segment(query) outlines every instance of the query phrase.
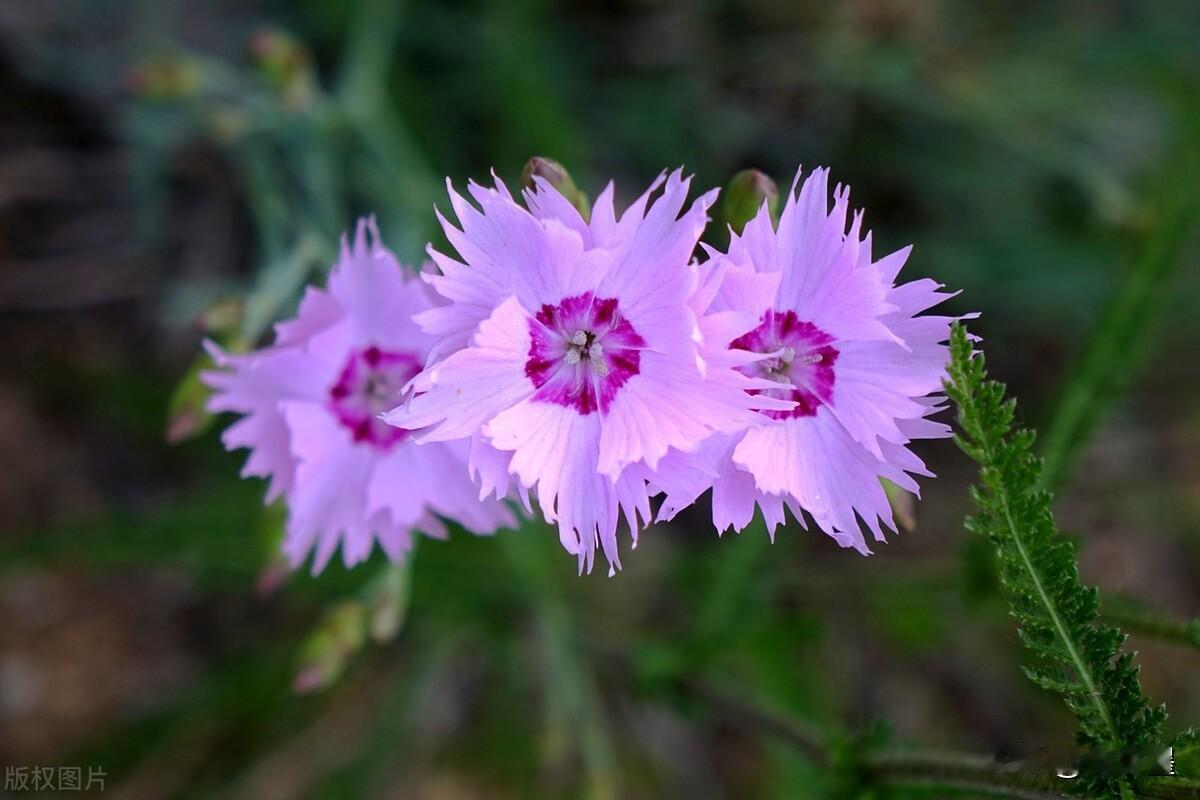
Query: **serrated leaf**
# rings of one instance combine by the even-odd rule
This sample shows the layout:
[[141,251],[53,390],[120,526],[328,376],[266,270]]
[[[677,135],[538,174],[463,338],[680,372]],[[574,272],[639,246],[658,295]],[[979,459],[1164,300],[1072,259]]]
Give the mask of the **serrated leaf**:
[[1011,614],[1018,620],[1021,639],[1035,659],[1025,672],[1038,685],[1061,696],[1078,721],[1078,740],[1092,750],[1090,763],[1101,766],[1083,781],[1093,796],[1120,797],[1128,787],[1127,775],[1118,772],[1157,740],[1166,710],[1150,707],[1142,692],[1132,655],[1119,650],[1126,637],[1118,629],[1099,623],[1097,591],[1080,583],[1074,545],[1060,534],[1052,515],[1050,494],[1040,489],[1042,464],[1032,451],[1034,432],[1014,427],[1015,400],[1006,400],[1003,385],[987,379],[984,356],[976,352],[963,326],[955,325],[951,337],[952,358],[945,390],[957,405],[960,431],[955,438],[965,452],[980,464],[980,480],[970,491],[978,513],[967,520],[968,529],[987,538],[995,548],[1001,583],[1009,597]]

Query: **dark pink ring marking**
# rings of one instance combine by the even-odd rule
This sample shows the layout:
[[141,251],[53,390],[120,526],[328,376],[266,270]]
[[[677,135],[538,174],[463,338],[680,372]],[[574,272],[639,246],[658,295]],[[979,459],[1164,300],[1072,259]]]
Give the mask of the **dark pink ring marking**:
[[[768,396],[795,401],[797,405],[789,411],[765,410],[761,412],[774,419],[783,419],[814,416],[821,405],[831,403],[835,384],[835,365],[840,352],[832,345],[833,338],[810,322],[799,320],[794,311],[780,312],[770,310],[765,313],[759,326],[730,343],[735,348],[759,353],[784,352],[781,356],[760,361],[742,368],[743,373],[755,378],[764,378],[793,385],[765,391]],[[765,390],[752,390],[751,394],[758,394]]]
[[616,298],[595,298],[591,292],[563,299],[556,305],[543,305],[529,325],[531,341],[524,372],[537,389],[532,399],[576,409],[582,415],[607,412],[621,387],[640,371],[640,351],[647,345],[628,320],[622,318]]
[[382,450],[388,450],[408,436],[410,432],[387,424],[378,418],[379,414],[391,409],[398,403],[400,389],[421,370],[421,361],[414,354],[383,350],[375,345],[350,353],[338,379],[329,391],[329,408],[342,425],[348,430],[355,442],[361,442]]

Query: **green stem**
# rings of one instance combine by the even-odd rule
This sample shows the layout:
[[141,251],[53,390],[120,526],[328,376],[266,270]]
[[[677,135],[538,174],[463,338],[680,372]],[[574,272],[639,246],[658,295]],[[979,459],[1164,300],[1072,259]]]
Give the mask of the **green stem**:
[[1189,620],[1180,620],[1163,616],[1137,603],[1118,598],[1103,598],[1101,610],[1102,617],[1125,630],[1150,638],[1200,649],[1200,618]]
[[359,4],[343,53],[343,64],[339,78],[338,92],[349,106],[374,107],[388,84],[386,78],[393,59],[396,38],[400,28],[402,3],[395,0],[363,0]]
[[283,256],[266,264],[259,272],[255,286],[246,298],[241,333],[244,342],[249,345],[254,344],[273,320],[279,317],[281,311],[298,297],[309,277],[331,258],[329,246],[317,233],[304,233]]
[[345,48],[346,56],[335,97],[349,127],[360,140],[365,167],[358,177],[398,252],[405,258],[416,258],[435,229],[430,207],[442,186],[402,115],[388,95],[387,73],[391,66],[401,19],[400,4],[392,0],[363,0]]
[[865,771],[882,782],[897,785],[947,788],[978,792],[989,796],[1038,800],[1068,796],[1069,782],[1053,774],[1024,768],[1019,763],[1002,764],[991,758],[966,754],[929,750],[894,749],[868,756],[864,761]]
[[500,538],[520,581],[525,585],[537,632],[539,649],[545,662],[547,705],[558,712],[550,723],[564,722],[571,726],[587,775],[586,797],[592,800],[611,800],[619,795],[616,751],[608,731],[598,690],[591,670],[582,655],[570,609],[557,578],[560,571],[551,559],[561,556],[556,551],[557,533],[537,524],[528,524],[518,531]]
[[[1069,788],[1063,780],[1052,774],[1024,767],[1020,764],[1001,764],[987,757],[934,750],[898,748],[889,748],[862,755],[858,767],[873,781],[881,784],[919,786],[945,790],[969,791],[1019,800],[1061,800]],[[831,748],[821,732],[808,723],[785,716],[766,708],[754,700],[719,689],[711,683],[696,681],[687,683],[687,688],[721,711],[723,715],[742,727],[763,733],[792,745],[817,765],[828,766],[834,760]]]
[[286,200],[286,193],[278,179],[280,169],[269,149],[257,143],[251,143],[237,151],[244,178],[246,195],[257,233],[263,262],[272,262],[283,258],[290,235],[289,220],[290,214]]
[[[1054,773],[1018,762],[1001,763],[990,757],[935,749],[892,747],[863,754],[858,762],[860,770],[875,783],[896,786],[920,787],[929,790],[966,792],[1016,800],[1060,800],[1074,796],[1070,782]],[[828,767],[834,761],[833,752],[825,736],[813,725],[769,709],[755,699],[719,688],[713,683],[701,680],[685,681],[685,689],[705,701],[738,727],[764,734],[789,744],[818,766]],[[1152,777],[1141,780],[1136,792],[1126,791],[1127,796],[1169,800],[1200,799],[1200,782],[1176,777]]]
[[1066,477],[1075,458],[1086,443],[1117,389],[1133,375],[1146,341],[1158,316],[1153,313],[1162,303],[1165,289],[1184,261],[1180,252],[1195,221],[1200,198],[1195,188],[1200,169],[1194,152],[1185,152],[1183,158],[1172,160],[1173,170],[1160,199],[1158,223],[1124,281],[1112,296],[1087,346],[1086,352],[1068,378],[1045,432],[1042,449],[1045,462],[1041,485],[1053,489]]
[[1155,777],[1143,781],[1143,785],[1139,786],[1141,796],[1158,800],[1198,800],[1200,796],[1200,781],[1176,777]]
[[827,766],[831,759],[825,736],[817,727],[805,721],[773,712],[754,699],[719,688],[715,683],[697,679],[684,680],[685,690],[702,699],[739,727],[756,730],[791,744],[811,761],[821,766]]
[[[1165,616],[1147,607],[1137,600],[1101,592],[1100,597],[1100,616],[1113,625],[1143,637],[1169,644],[1186,646],[1200,649],[1200,617],[1189,620]],[[872,583],[872,592],[949,592],[955,590],[960,579],[959,570],[955,562],[940,558],[913,560],[905,564],[904,574],[881,577]],[[834,566],[812,571],[796,568],[788,577],[788,585],[803,589],[826,590],[842,587],[857,577],[857,572]]]

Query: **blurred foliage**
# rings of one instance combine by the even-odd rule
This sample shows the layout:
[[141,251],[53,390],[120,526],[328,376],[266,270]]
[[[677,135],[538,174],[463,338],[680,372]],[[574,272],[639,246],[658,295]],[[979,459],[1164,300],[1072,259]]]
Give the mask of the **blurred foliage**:
[[[1178,404],[1195,397],[1195,365],[1178,356],[1200,346],[1194,240],[1196,143],[1200,129],[1200,6],[1189,2],[920,3],[892,0],[815,4],[757,0],[627,2],[311,0],[213,5],[78,1],[74,15],[28,3],[28,33],[4,39],[25,80],[48,84],[96,112],[123,152],[140,241],[165,266],[153,276],[154,338],[186,338],[186,355],[165,356],[142,343],[122,360],[52,355],[26,376],[87,448],[107,490],[99,513],[60,517],[0,547],[0,581],[57,571],[139,582],[157,572],[185,577],[191,601],[219,620],[194,649],[200,665],[172,693],[58,749],[62,763],[102,764],[118,787],[140,797],[972,797],[961,787],[897,781],[920,759],[894,751],[912,741],[1022,758],[1047,774],[1075,758],[1066,714],[1026,686],[990,552],[959,531],[962,462],[931,446],[939,474],[910,531],[870,561],[857,561],[791,528],[771,545],[761,524],[717,542],[704,529],[702,508],[673,527],[648,533],[619,579],[577,578],[554,539],[535,527],[508,536],[423,542],[408,574],[375,559],[360,570],[284,576],[274,555],[281,510],[261,508],[261,485],[235,479],[242,456],[222,453],[201,412],[197,328],[233,350],[258,344],[331,260],[340,234],[357,214],[377,213],[387,243],[413,265],[436,230],[432,206],[444,202],[441,176],[484,178],[490,168],[512,184],[534,154],[565,163],[588,195],[611,176],[626,199],[664,167],[683,164],[710,187],[751,166],[785,186],[797,165],[829,165],[867,211],[881,252],[915,241],[912,269],[965,291],[952,310],[978,309],[993,371],[1005,376],[1046,429],[1051,484],[1087,486],[1103,477],[1080,458],[1106,417],[1130,426],[1120,393],[1140,379]],[[214,189],[179,177],[188,158],[205,178],[232,173],[232,202],[246,222],[245,259],[200,272],[178,269],[172,233],[180,196]],[[759,729],[696,689],[714,685],[766,700],[773,713],[812,721],[823,757]],[[1183,721],[1200,712],[1193,651],[1179,648],[1190,682],[1155,684]],[[1170,513],[1159,526],[1185,542],[1171,552],[1195,565],[1200,513]],[[1115,620],[1135,634],[1190,629],[1139,607]],[[317,659],[323,689],[299,698],[290,688]],[[1129,502],[1149,516],[1165,501],[1133,486]],[[159,439],[166,430],[200,437],[172,452]],[[1129,534],[1116,561],[1150,544]]]

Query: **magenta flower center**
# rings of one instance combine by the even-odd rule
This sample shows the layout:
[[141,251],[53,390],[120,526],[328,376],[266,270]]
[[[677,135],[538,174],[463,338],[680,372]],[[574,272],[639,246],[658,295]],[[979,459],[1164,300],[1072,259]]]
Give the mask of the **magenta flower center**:
[[835,366],[839,353],[832,345],[833,338],[810,322],[799,320],[793,311],[781,312],[768,310],[757,328],[733,341],[731,347],[761,353],[773,353],[777,355],[742,368],[744,373],[753,377],[764,378],[783,384],[779,389],[764,390],[768,396],[795,401],[796,407],[787,411],[768,410],[761,412],[774,419],[815,416],[820,405],[832,402],[835,379]]
[[372,346],[351,352],[341,373],[329,392],[329,408],[343,426],[349,431],[355,442],[363,442],[382,450],[388,450],[405,438],[410,432],[389,425],[378,418],[380,414],[397,406],[399,392],[407,382],[421,370],[421,363],[413,354],[389,351]]
[[524,372],[536,388],[533,399],[574,408],[583,416],[598,410],[605,414],[620,389],[640,369],[640,352],[647,345],[628,320],[622,318],[615,298],[596,298],[590,292],[564,299],[556,305],[545,304],[530,323],[530,347]]

